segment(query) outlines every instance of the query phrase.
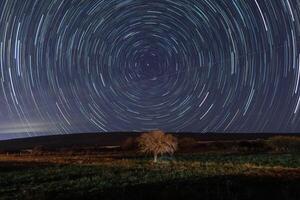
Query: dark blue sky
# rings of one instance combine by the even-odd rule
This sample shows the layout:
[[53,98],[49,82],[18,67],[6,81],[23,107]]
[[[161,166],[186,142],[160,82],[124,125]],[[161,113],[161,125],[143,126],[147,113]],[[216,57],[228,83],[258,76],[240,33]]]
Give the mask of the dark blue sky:
[[161,128],[166,131],[220,132],[300,132],[300,118],[299,114],[300,98],[300,20],[300,2],[296,0],[205,0],[89,0],[1,0],[0,8],[0,139],[52,134],[63,134],[79,132],[139,131]]

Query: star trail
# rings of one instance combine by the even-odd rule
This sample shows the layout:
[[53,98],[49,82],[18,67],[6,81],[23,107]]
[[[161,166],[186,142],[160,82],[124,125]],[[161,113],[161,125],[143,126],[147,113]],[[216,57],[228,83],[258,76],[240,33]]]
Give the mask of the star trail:
[[159,128],[166,131],[179,132],[280,132],[285,133],[300,132],[300,10],[300,0],[294,0],[128,0],[1,0],[0,8],[0,139],[81,132],[143,131]]

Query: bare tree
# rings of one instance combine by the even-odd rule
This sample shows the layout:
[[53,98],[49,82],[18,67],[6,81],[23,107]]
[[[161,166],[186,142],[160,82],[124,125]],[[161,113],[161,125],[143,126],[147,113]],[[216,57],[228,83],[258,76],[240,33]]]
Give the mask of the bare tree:
[[140,136],[137,141],[141,152],[145,153],[149,153],[154,155],[154,162],[157,162],[157,157],[158,155],[162,155],[167,153],[171,155],[177,150],[178,145],[177,138],[173,136],[170,134],[166,134],[160,130],[156,130],[149,133],[145,133]]

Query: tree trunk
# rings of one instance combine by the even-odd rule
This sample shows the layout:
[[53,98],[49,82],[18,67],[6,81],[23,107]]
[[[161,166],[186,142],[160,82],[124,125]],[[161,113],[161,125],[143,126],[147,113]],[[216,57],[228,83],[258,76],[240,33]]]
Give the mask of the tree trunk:
[[154,163],[158,162],[157,161],[157,154],[154,154]]

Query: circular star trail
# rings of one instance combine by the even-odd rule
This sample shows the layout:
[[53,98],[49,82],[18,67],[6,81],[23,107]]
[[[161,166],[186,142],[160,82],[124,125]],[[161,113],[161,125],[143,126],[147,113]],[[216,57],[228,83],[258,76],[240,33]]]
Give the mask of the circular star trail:
[[24,137],[45,134],[84,132],[139,131],[161,128],[166,131],[189,132],[300,132],[300,126],[300,52],[299,48],[300,30],[300,2],[296,0],[268,0],[264,1],[252,0],[242,1],[232,0],[224,1],[208,0],[204,1],[196,0],[106,0],[42,0],[2,0],[0,4],[0,102],[0,138]]

